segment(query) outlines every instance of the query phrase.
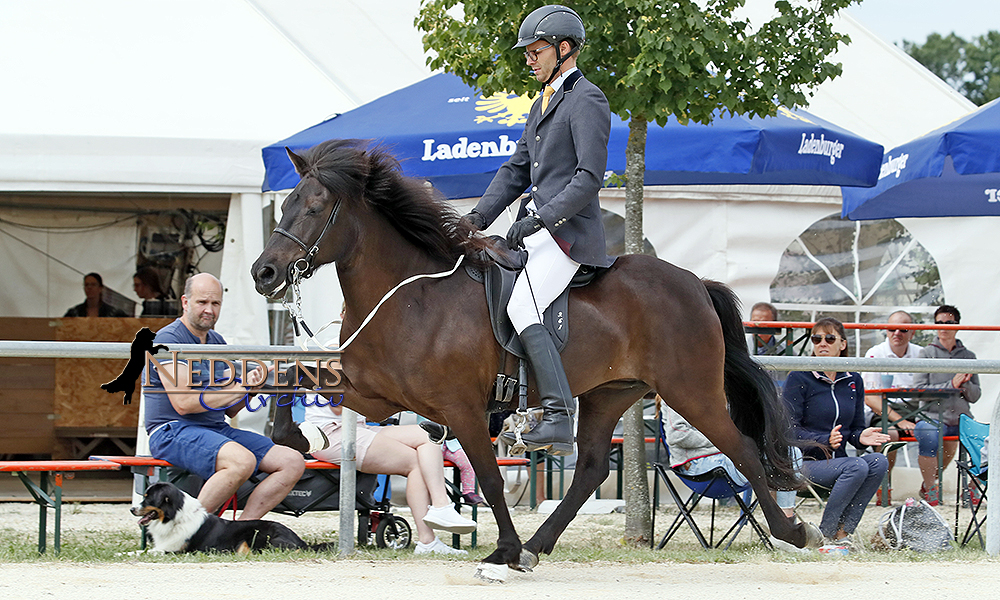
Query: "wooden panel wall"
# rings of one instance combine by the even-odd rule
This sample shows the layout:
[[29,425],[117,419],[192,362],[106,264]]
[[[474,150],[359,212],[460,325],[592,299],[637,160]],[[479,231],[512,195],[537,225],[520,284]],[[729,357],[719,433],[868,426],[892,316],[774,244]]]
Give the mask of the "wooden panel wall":
[[[50,454],[55,458],[66,457],[68,450],[67,442],[57,440],[55,427],[94,428],[124,428],[135,432],[138,416],[138,390],[131,405],[123,406],[121,393],[113,396],[100,389],[100,385],[115,378],[127,362],[123,359],[32,359],[15,358],[0,358],[0,423],[0,454]],[[68,318],[50,319],[0,318],[0,338],[14,340],[109,341],[131,342],[136,331],[143,326],[156,330],[172,321],[172,318]]]
[[[125,427],[136,429],[138,416],[138,386],[131,405],[122,405],[122,394],[112,395],[100,388],[100,384],[113,380],[125,366],[127,359],[67,359],[56,359],[54,398],[54,410],[57,427]],[[154,331],[171,322],[173,318],[58,318],[57,339],[64,341],[108,341],[131,342],[136,332],[142,327],[148,327]]]
[[[51,453],[55,440],[54,434],[53,393],[55,382],[55,360],[17,357],[0,357],[0,424],[0,454],[46,454]],[[33,340],[42,341],[55,339],[55,320],[46,318],[14,318],[0,317],[0,337],[9,340]]]

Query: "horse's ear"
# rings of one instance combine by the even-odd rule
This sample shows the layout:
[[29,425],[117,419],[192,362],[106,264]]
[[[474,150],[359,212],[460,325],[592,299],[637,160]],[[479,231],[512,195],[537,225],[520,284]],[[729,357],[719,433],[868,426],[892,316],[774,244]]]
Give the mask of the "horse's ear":
[[307,169],[305,160],[301,157],[294,153],[290,148],[286,146],[285,148],[286,152],[294,167],[297,173],[301,176],[303,176]]

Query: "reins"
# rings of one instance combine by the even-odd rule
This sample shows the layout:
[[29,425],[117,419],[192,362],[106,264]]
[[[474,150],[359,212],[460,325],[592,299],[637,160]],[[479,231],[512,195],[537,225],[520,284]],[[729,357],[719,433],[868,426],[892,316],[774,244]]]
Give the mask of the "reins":
[[[369,313],[355,332],[339,348],[340,352],[346,349],[357,337],[364,328],[373,318],[379,309],[394,293],[407,284],[426,278],[434,279],[447,277],[455,273],[464,260],[465,256],[463,253],[458,259],[453,267],[449,270],[440,272],[414,275],[404,280],[388,291]],[[308,342],[312,340],[321,348],[327,350],[335,350],[329,346],[319,341],[316,337],[331,325],[340,322],[339,319],[330,321],[313,334],[306,324],[301,313],[299,279],[294,279],[291,285],[294,298],[294,305],[289,305],[284,298],[282,302],[286,309],[292,317],[297,333],[300,324],[308,336],[300,345],[303,350],[307,349]]]

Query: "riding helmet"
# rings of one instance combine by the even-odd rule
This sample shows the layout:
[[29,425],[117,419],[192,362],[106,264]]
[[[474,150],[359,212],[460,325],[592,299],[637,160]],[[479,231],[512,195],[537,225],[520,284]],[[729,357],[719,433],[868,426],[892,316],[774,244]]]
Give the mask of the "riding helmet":
[[579,15],[570,8],[559,5],[546,5],[531,12],[524,20],[519,29],[517,42],[512,48],[524,47],[539,40],[547,40],[554,44],[564,39],[571,39],[578,48],[585,42],[585,34],[583,22]]

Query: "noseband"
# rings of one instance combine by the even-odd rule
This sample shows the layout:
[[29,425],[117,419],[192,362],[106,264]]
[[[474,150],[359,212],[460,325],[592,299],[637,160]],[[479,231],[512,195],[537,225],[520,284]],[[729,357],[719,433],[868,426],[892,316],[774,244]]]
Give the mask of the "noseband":
[[324,237],[334,223],[341,205],[341,199],[338,199],[323,229],[311,247],[306,245],[299,237],[280,227],[275,227],[273,232],[287,237],[301,247],[306,254],[288,265],[288,275],[292,284],[296,285],[303,279],[309,278],[315,270],[313,262]]

